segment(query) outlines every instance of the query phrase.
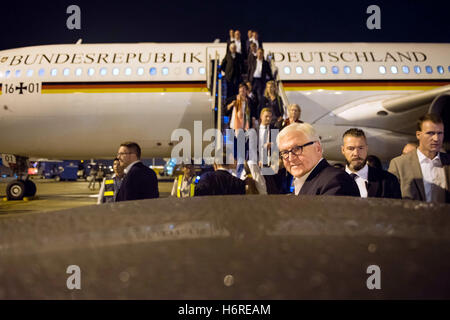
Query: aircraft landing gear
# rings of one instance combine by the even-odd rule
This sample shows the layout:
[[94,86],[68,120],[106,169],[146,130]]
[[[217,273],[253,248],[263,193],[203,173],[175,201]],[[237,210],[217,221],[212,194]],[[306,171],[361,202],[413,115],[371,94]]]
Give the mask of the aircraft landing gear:
[[33,197],[36,193],[37,189],[35,183],[29,179],[28,172],[28,158],[25,157],[15,156],[15,163],[9,163],[9,167],[13,170],[14,174],[18,176],[17,180],[12,181],[7,185],[6,192],[8,200],[21,200],[25,197]]

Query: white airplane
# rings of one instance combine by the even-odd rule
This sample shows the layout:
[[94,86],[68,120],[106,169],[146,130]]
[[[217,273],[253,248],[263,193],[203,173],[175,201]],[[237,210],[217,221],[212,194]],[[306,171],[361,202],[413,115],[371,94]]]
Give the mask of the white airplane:
[[[72,45],[50,45],[29,47],[0,51],[0,151],[3,155],[3,162],[19,171],[25,171],[27,158],[71,159],[112,158],[116,153],[119,143],[128,140],[137,141],[143,149],[143,157],[169,157],[175,142],[171,140],[171,133],[178,128],[185,128],[193,133],[194,121],[201,121],[203,131],[215,127],[217,81],[211,80],[216,74],[210,64],[212,59],[223,59],[227,44],[213,43],[177,43],[84,44],[80,41]],[[402,43],[264,43],[265,53],[271,53],[281,81],[280,91],[285,103],[298,103],[302,109],[302,120],[312,123],[320,133],[327,159],[343,160],[340,152],[341,136],[348,128],[359,127],[366,132],[371,153],[386,161],[399,154],[404,144],[414,139],[416,119],[427,112],[439,113],[444,119],[446,128],[450,126],[450,44]],[[20,177],[18,181],[9,184],[7,188],[8,197],[15,200],[35,193],[35,187],[28,179]],[[445,142],[450,140],[447,130]]]

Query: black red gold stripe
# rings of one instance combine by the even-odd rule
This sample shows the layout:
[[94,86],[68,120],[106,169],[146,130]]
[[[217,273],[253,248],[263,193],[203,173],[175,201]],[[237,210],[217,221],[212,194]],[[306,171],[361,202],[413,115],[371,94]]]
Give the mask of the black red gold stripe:
[[146,82],[133,81],[129,82],[42,82],[42,94],[63,93],[74,93],[78,92],[89,93],[100,93],[135,92],[208,92],[206,82],[202,81],[182,81]]

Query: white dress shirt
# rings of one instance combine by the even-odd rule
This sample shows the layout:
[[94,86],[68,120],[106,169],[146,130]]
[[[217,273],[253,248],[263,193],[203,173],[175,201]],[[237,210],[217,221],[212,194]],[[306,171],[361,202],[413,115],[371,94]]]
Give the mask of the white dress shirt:
[[356,172],[351,171],[347,165],[345,169],[345,170],[349,175],[354,174],[358,175],[356,176],[354,180],[358,186],[360,192],[361,198],[367,198],[368,196],[367,183],[368,185],[368,165],[366,164],[362,169]]
[[257,59],[256,62],[256,67],[255,71],[253,75],[254,78],[261,78],[262,76],[262,68],[263,60],[261,60]]
[[417,147],[417,154],[422,173],[425,192],[427,202],[441,202],[445,203],[445,191],[447,188],[445,173],[442,163],[440,159],[439,153],[432,159],[427,158]]
[[298,195],[305,182],[311,173],[315,168],[323,159],[322,157],[318,162],[315,167],[310,170],[310,171],[301,177],[300,178],[296,178],[294,179],[295,195]]
[[234,42],[236,46],[236,51],[241,54],[242,52],[242,45],[241,40],[235,40]]
[[270,131],[269,125],[266,126],[261,124],[259,127],[259,158],[261,162],[263,162],[264,166],[269,164],[269,159],[268,154],[269,154],[268,150],[270,149],[266,148],[265,149],[265,144],[269,142],[269,137]]

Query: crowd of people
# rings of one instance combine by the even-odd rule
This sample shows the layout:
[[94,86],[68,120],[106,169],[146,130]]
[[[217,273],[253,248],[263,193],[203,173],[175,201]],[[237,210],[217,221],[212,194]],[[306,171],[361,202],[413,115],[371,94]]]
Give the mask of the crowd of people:
[[[212,170],[197,177],[194,164],[183,164],[179,175],[174,180],[171,196],[179,198],[212,195],[261,194],[327,195],[408,199],[432,202],[450,203],[450,157],[442,149],[444,134],[444,123],[437,114],[427,114],[418,120],[416,135],[417,141],[406,144],[401,155],[391,160],[388,171],[383,169],[381,162],[375,155],[370,155],[368,142],[364,131],[358,128],[350,128],[343,134],[341,150],[346,165],[336,164],[330,165],[324,157],[320,138],[313,126],[301,120],[301,107],[295,103],[285,107],[279,95],[269,62],[265,59],[263,45],[256,31],[249,29],[245,44],[239,30],[230,30],[227,42],[227,52],[219,67],[226,81],[226,100],[224,115],[230,118],[228,126],[234,133],[234,151],[231,157],[223,150],[216,150]],[[155,172],[140,162],[141,152],[140,146],[134,142],[125,142],[120,145],[114,164],[114,175],[104,179],[101,188],[98,203],[115,202],[159,197],[158,182]],[[248,156],[250,145],[246,134],[244,164],[237,161],[238,136],[251,129],[256,132],[258,162]],[[277,132],[276,143],[277,157],[273,158],[273,132]]]
[[241,39],[241,34],[239,30],[229,30],[229,38],[227,41],[227,52],[220,65],[220,71],[224,73],[224,77],[226,85],[226,114],[231,117],[230,122],[236,129],[257,128],[260,114],[263,108],[270,108],[272,115],[271,126],[281,129],[283,121],[287,118],[287,114],[281,98],[278,94],[277,86],[269,63],[265,57],[262,41],[259,39],[258,32],[253,30],[248,30],[246,44]]
[[[417,143],[412,142],[406,145],[402,155],[391,160],[387,171],[382,168],[381,163],[374,155],[370,156],[368,142],[364,131],[358,128],[352,128],[343,133],[341,150],[346,166],[341,168],[329,164],[323,155],[323,150],[319,135],[311,124],[299,121],[300,110],[293,106],[289,118],[285,119],[283,128],[275,138],[279,153],[277,170],[270,174],[264,174],[262,170],[265,166],[275,167],[262,161],[256,163],[248,158],[245,162],[243,172],[238,174],[235,154],[229,154],[223,150],[217,150],[214,159],[214,170],[206,172],[198,178],[193,164],[182,164],[182,174],[175,178],[171,195],[178,198],[213,195],[257,194],[323,195],[407,199],[431,202],[450,203],[450,156],[443,152],[444,128],[443,120],[437,114],[426,114],[418,120],[416,133]],[[114,175],[103,180],[98,203],[155,198],[159,197],[158,182],[155,172],[140,161],[141,153],[140,146],[134,142],[125,142],[120,145],[114,164]],[[271,108],[263,108],[260,119],[261,125],[268,125],[272,117]],[[264,131],[259,138],[260,143],[269,143],[264,137]]]

